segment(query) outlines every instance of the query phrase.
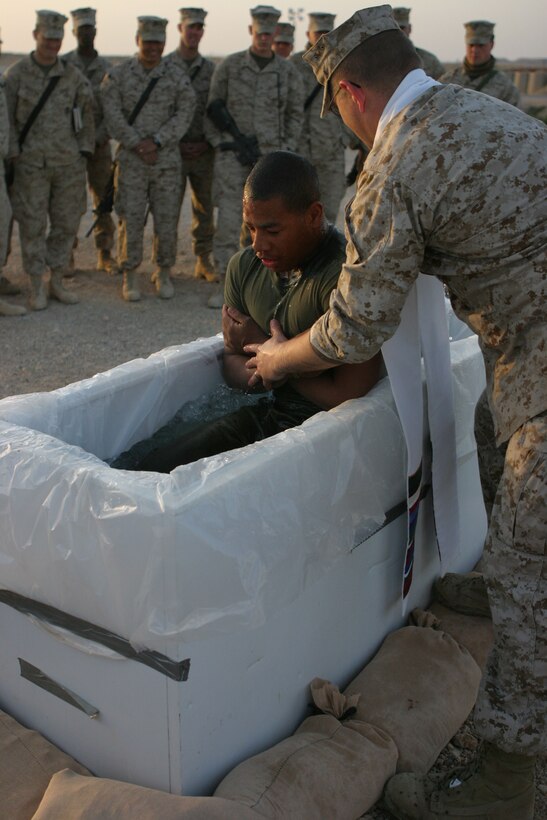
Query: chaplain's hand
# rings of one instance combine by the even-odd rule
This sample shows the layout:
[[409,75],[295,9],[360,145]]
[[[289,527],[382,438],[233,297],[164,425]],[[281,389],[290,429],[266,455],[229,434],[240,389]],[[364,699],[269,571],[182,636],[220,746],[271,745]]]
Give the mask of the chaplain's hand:
[[261,380],[265,388],[269,390],[282,384],[286,379],[288,374],[284,372],[280,359],[280,355],[284,344],[288,341],[282,331],[281,326],[277,320],[271,320],[270,325],[271,337],[265,343],[245,345],[244,352],[251,355],[250,359],[245,363],[250,372],[249,387],[253,387]]

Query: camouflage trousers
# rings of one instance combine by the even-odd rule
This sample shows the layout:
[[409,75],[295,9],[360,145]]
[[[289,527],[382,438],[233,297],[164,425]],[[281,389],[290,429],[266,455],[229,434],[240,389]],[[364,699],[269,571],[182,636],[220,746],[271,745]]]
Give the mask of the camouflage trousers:
[[234,153],[230,151],[223,152],[218,150],[215,158],[213,191],[214,203],[217,207],[217,222],[213,243],[214,259],[218,272],[223,276],[231,257],[240,249],[240,234],[242,226],[242,196],[245,182],[250,169],[242,166],[235,157]]
[[176,156],[172,164],[158,162],[155,166],[148,166],[137,157],[128,156],[120,157],[116,173],[114,205],[119,218],[118,241],[118,261],[123,270],[134,270],[141,264],[143,256],[144,229],[148,205],[154,221],[154,252],[157,263],[160,267],[172,268],[175,263],[177,247],[177,229],[180,199],[181,180],[180,161],[177,147]]
[[547,751],[545,728],[545,704],[547,673],[547,638],[545,549],[547,526],[547,414],[542,414],[525,423],[509,440],[503,473],[494,504],[484,555],[481,563],[486,581],[494,628],[494,644],[483,679],[475,711],[475,724],[480,735],[505,751],[530,755],[543,754]]
[[342,147],[340,156],[326,161],[314,161],[314,166],[318,175],[321,198],[324,208],[326,217],[330,223],[336,224],[339,208],[346,189],[345,177],[344,150]]
[[474,424],[475,440],[476,438],[479,469],[482,492],[488,521],[490,521],[492,509],[499,484],[503,473],[507,443],[496,446],[493,418],[488,404],[486,390],[480,397],[476,406]]
[[[94,209],[98,206],[110,179],[112,168],[112,158],[110,142],[97,146],[91,158],[87,159],[87,174],[88,184],[91,191]],[[115,223],[110,213],[100,214],[94,230],[95,247],[99,250],[111,250],[114,244]]]
[[0,163],[0,270],[5,264],[7,259],[9,246],[12,211],[10,201],[7,192],[1,165]]
[[16,164],[14,182],[11,190],[13,214],[19,225],[19,230],[24,271],[30,276],[43,276],[47,266],[56,270],[64,270],[68,268],[74,240],[76,236],[81,218],[86,209],[85,162],[81,157],[70,164],[54,167],[39,168],[27,165],[21,158]]
[[191,232],[193,240],[193,251],[196,256],[204,256],[210,254],[213,249],[214,221],[212,192],[214,161],[214,149],[210,147],[199,157],[193,160],[183,159],[182,164],[182,177],[181,206],[188,181],[191,188],[192,212]]

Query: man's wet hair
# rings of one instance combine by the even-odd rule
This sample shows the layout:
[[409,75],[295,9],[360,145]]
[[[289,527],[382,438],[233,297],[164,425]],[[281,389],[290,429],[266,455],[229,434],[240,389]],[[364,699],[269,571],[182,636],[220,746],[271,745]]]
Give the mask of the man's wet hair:
[[329,80],[335,88],[340,80],[352,81],[356,84],[381,92],[392,92],[410,71],[422,67],[421,61],[412,43],[406,34],[400,30],[389,30],[380,33],[366,40],[350,52],[333,74]]
[[289,211],[294,212],[303,212],[313,203],[321,199],[317,173],[313,165],[305,158],[295,153],[287,151],[274,151],[261,157],[251,171],[246,181],[243,195],[245,200],[265,201],[276,197],[280,197]]

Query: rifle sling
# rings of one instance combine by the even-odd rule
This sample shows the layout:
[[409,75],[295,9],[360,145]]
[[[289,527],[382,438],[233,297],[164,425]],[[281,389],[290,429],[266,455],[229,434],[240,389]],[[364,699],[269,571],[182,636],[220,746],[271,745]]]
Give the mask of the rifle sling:
[[320,90],[324,87],[318,83],[313,90],[308,96],[305,101],[304,106],[304,111],[307,111],[318,94]]
[[138,115],[146,103],[149,97],[158,81],[159,81],[160,77],[153,77],[150,81],[137,102],[128,119],[128,124],[133,125]]
[[24,125],[18,139],[19,147],[21,150],[27,135],[50,95],[61,78],[61,75],[57,75],[49,79],[48,85],[47,85]]

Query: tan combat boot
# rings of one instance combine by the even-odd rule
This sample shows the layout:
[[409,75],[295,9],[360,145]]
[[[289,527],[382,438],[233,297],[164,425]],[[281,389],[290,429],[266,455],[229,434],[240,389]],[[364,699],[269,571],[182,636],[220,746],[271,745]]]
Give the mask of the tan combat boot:
[[152,277],[152,281],[154,282],[158,296],[163,299],[169,299],[173,297],[175,292],[173,284],[170,277],[170,268],[161,267],[155,271]]
[[0,300],[0,315],[7,316],[16,316],[23,315],[27,313],[26,309],[22,306],[11,304],[1,299]]
[[79,298],[65,287],[63,283],[63,276],[64,274],[62,270],[55,270],[51,269],[50,290],[50,297],[64,304],[75,304],[79,303]]
[[486,587],[483,575],[477,571],[464,574],[454,573],[448,573],[434,582],[433,591],[433,598],[444,606],[465,615],[473,615],[491,618],[491,614]]
[[31,310],[38,311],[47,308],[48,301],[46,288],[43,276],[30,276],[30,292],[29,305]]
[[106,272],[110,275],[115,275],[120,273],[119,267],[114,259],[112,258],[110,250],[106,249],[107,250],[99,250],[97,261],[97,270]]
[[0,295],[4,296],[9,295],[17,295],[21,293],[21,289],[12,283],[4,276],[0,274]]
[[139,301],[141,297],[137,282],[138,282],[138,274],[134,269],[129,271],[124,271],[123,273],[122,296],[125,301]]
[[198,279],[204,279],[209,282],[218,282],[220,278],[215,269],[215,267],[210,258],[209,254],[197,256],[194,272],[194,277]]
[[384,795],[384,802],[394,817],[400,820],[466,820],[473,817],[477,820],[533,820],[535,796],[535,757],[503,752],[492,744],[484,743],[480,756],[471,766],[460,772],[449,775],[441,783],[409,773],[395,775],[388,783]]

